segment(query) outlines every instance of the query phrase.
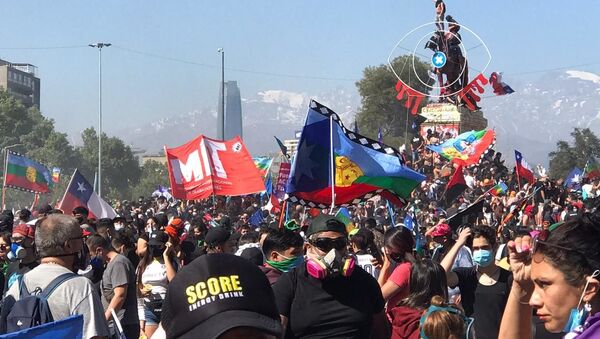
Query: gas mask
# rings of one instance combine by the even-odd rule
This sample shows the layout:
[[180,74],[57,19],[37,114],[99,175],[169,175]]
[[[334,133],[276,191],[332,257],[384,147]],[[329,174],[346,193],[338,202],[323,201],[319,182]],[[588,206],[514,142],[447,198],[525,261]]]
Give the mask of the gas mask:
[[343,255],[337,250],[333,248],[324,256],[313,259],[309,259],[306,264],[308,273],[313,277],[317,279],[324,279],[328,277],[333,277],[340,276],[347,277],[351,275],[356,265],[356,259],[351,255]]
[[27,254],[26,249],[19,244],[15,243],[11,243],[10,250],[7,255],[8,260],[13,261],[21,260],[25,258]]

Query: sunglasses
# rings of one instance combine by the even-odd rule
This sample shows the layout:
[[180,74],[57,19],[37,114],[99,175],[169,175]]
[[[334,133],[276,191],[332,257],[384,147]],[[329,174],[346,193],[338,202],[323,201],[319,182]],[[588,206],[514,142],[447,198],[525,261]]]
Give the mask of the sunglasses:
[[331,251],[334,247],[335,249],[340,251],[346,248],[347,244],[347,239],[344,237],[339,237],[337,238],[318,238],[311,242],[315,247],[319,248],[322,252],[327,252]]

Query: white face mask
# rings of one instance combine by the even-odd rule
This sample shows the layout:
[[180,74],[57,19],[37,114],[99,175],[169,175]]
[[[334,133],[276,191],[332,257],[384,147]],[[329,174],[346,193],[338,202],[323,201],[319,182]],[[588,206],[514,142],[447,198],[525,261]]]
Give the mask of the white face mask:
[[115,230],[118,231],[124,228],[124,225],[120,223],[116,223],[114,226]]

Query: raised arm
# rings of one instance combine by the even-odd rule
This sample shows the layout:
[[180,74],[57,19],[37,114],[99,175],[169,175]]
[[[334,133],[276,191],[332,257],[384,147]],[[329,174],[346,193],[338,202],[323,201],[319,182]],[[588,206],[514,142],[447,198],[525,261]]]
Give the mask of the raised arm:
[[530,276],[531,268],[531,256],[530,252],[531,246],[531,239],[528,235],[522,238],[519,237],[507,244],[509,255],[511,270],[513,274],[513,284],[507,301],[502,319],[498,337],[501,338],[515,338],[532,339],[532,308],[529,303],[533,290],[533,283]]
[[452,271],[452,267],[457,255],[462,247],[466,242],[466,241],[471,234],[470,228],[466,228],[461,231],[456,242],[448,252],[443,259],[440,264],[445,269],[447,279],[447,283],[449,287],[456,287],[458,284],[458,277],[456,273]]

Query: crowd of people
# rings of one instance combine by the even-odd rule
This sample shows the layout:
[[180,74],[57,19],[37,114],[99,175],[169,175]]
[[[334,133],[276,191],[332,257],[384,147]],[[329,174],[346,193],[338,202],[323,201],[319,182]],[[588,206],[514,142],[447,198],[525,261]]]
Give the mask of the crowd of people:
[[[117,218],[96,218],[83,206],[64,212],[47,205],[35,210],[3,211],[0,215],[0,289],[4,292],[0,312],[0,333],[12,332],[41,322],[23,315],[28,295],[43,295],[53,321],[77,314],[84,315],[83,338],[94,338],[236,338],[536,338],[591,338],[599,336],[600,240],[599,179],[583,179],[588,191],[584,201],[580,190],[570,189],[542,174],[533,184],[521,182],[499,153],[490,150],[477,166],[464,170],[466,190],[452,202],[445,199],[445,187],[456,166],[424,147],[429,143],[438,143],[447,137],[430,131],[425,137],[415,137],[405,164],[427,175],[427,180],[414,190],[407,206],[393,207],[379,196],[350,208],[351,226],[325,211],[289,204],[280,212],[265,210],[265,199],[259,195],[239,197],[218,197],[204,201],[180,201],[160,195],[113,202]],[[457,223],[453,216],[483,200],[481,209],[466,215]],[[500,195],[489,194],[490,188],[503,181],[509,189]]]

